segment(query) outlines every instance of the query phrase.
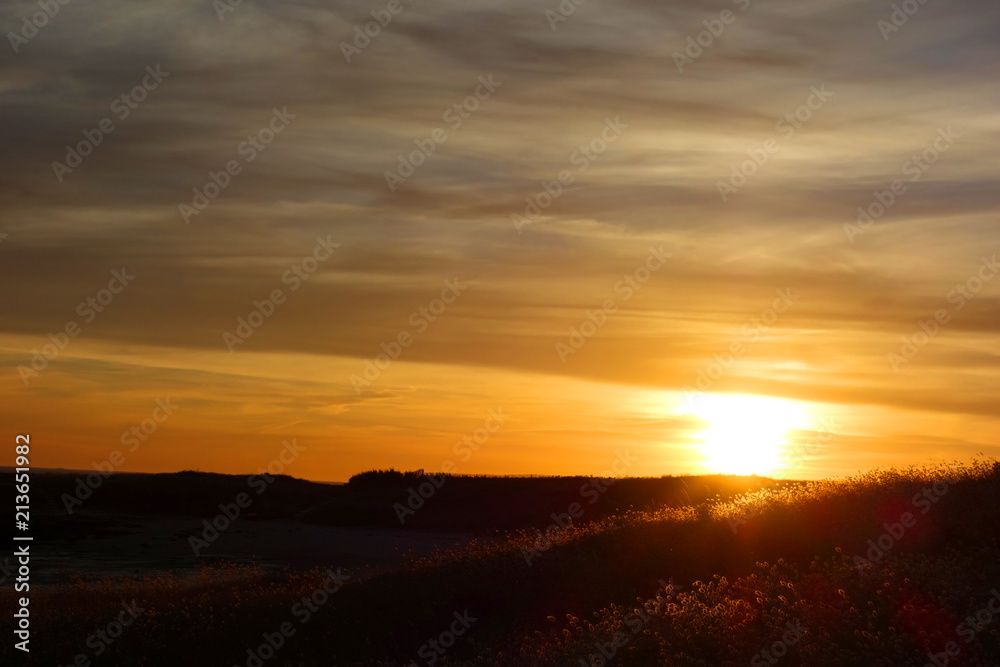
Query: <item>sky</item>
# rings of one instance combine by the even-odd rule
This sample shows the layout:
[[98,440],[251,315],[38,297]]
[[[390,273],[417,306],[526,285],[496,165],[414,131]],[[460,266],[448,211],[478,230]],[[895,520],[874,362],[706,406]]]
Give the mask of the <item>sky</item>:
[[9,433],[31,433],[35,466],[83,469],[111,460],[118,471],[258,472],[296,445],[285,473],[340,482],[365,469],[387,467],[498,474],[650,475],[753,471],[803,479],[997,454],[1000,308],[998,272],[1000,5],[984,0],[893,3],[845,0],[601,1],[372,0],[339,2],[70,0],[43,16],[44,2],[4,2],[0,16],[7,43],[0,48],[0,211],[0,363],[0,413]]

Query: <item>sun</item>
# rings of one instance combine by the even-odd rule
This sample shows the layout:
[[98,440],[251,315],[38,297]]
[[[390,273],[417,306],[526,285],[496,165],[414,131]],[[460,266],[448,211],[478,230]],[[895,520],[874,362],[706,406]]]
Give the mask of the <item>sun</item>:
[[808,428],[813,421],[805,404],[796,401],[751,395],[727,394],[702,394],[689,411],[705,423],[706,427],[694,435],[701,441],[705,467],[715,472],[729,474],[771,474],[785,466],[784,454],[789,444],[788,438],[791,430]]

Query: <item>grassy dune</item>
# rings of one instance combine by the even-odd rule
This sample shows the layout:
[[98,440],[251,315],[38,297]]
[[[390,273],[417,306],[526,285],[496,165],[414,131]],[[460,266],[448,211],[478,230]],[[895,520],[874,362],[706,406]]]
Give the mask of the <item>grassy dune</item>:
[[[928,656],[952,650],[948,665],[993,666],[1000,664],[1000,614],[989,611],[990,600],[1000,613],[1000,464],[990,461],[947,467],[874,472],[847,480],[771,487],[733,499],[651,511],[627,511],[563,528],[544,526],[513,531],[376,574],[339,573],[340,587],[324,571],[267,573],[251,568],[207,568],[199,576],[89,581],[33,592],[33,665],[68,665],[82,652],[96,665],[407,665],[411,663],[445,665],[547,666],[594,665],[742,665],[897,666],[934,664]],[[89,638],[121,613],[123,600],[144,610],[110,645]],[[259,652],[269,634],[278,649]],[[283,623],[291,636],[275,641]],[[325,580],[333,593],[317,595]],[[0,651],[8,665],[9,642]]]

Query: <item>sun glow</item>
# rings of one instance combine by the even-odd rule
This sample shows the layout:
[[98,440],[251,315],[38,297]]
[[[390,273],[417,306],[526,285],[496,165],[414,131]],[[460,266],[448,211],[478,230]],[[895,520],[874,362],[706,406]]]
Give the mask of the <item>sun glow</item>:
[[796,401],[749,395],[723,394],[706,394],[698,398],[690,413],[707,423],[705,428],[695,434],[701,442],[706,466],[714,472],[730,474],[771,474],[785,467],[790,430],[812,428],[813,420],[806,405]]

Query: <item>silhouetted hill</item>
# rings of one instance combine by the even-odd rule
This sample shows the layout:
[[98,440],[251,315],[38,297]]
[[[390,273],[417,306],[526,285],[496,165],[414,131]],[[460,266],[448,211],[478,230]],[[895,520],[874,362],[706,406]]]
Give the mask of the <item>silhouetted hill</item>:
[[[142,580],[111,580],[39,591],[31,601],[44,642],[38,656],[52,663],[72,654],[101,621],[132,599],[149,612],[112,646],[107,659],[122,667],[191,664],[259,664],[247,658],[291,617],[295,633],[265,664],[401,667],[422,656],[425,663],[456,667],[681,666],[686,667],[780,664],[788,667],[919,667],[955,643],[961,667],[995,667],[1000,664],[1000,463],[976,462],[971,467],[878,471],[841,481],[785,485],[728,500],[654,511],[624,512],[550,532],[523,529],[385,570],[347,574],[307,623],[289,611],[329,582],[332,570],[267,572],[252,568],[208,570],[201,577],[180,581],[168,576]],[[470,488],[540,492],[571,480],[469,480]],[[475,618],[468,632],[450,637],[445,659],[427,661],[429,641],[465,617]],[[668,488],[677,480],[622,480],[622,494]]]
[[[445,531],[482,532],[551,524],[553,514],[565,514],[573,504],[579,504],[583,523],[622,511],[691,505],[728,498],[736,494],[770,488],[786,483],[759,477],[724,476],[600,479],[584,477],[456,476],[385,471],[359,474],[346,485],[319,483],[286,476],[273,476],[262,493],[255,492],[266,484],[258,477],[186,471],[161,474],[110,474],[106,479],[93,472],[82,474],[52,472],[32,477],[32,501],[35,511],[54,517],[69,517],[68,506],[72,511],[178,515],[208,517],[218,514],[220,504],[232,503],[239,493],[250,493],[254,500],[246,519],[287,519],[332,526],[355,526],[404,527]],[[0,493],[12,492],[13,477],[0,478]],[[94,489],[87,486],[88,474],[92,484],[101,481]]]

